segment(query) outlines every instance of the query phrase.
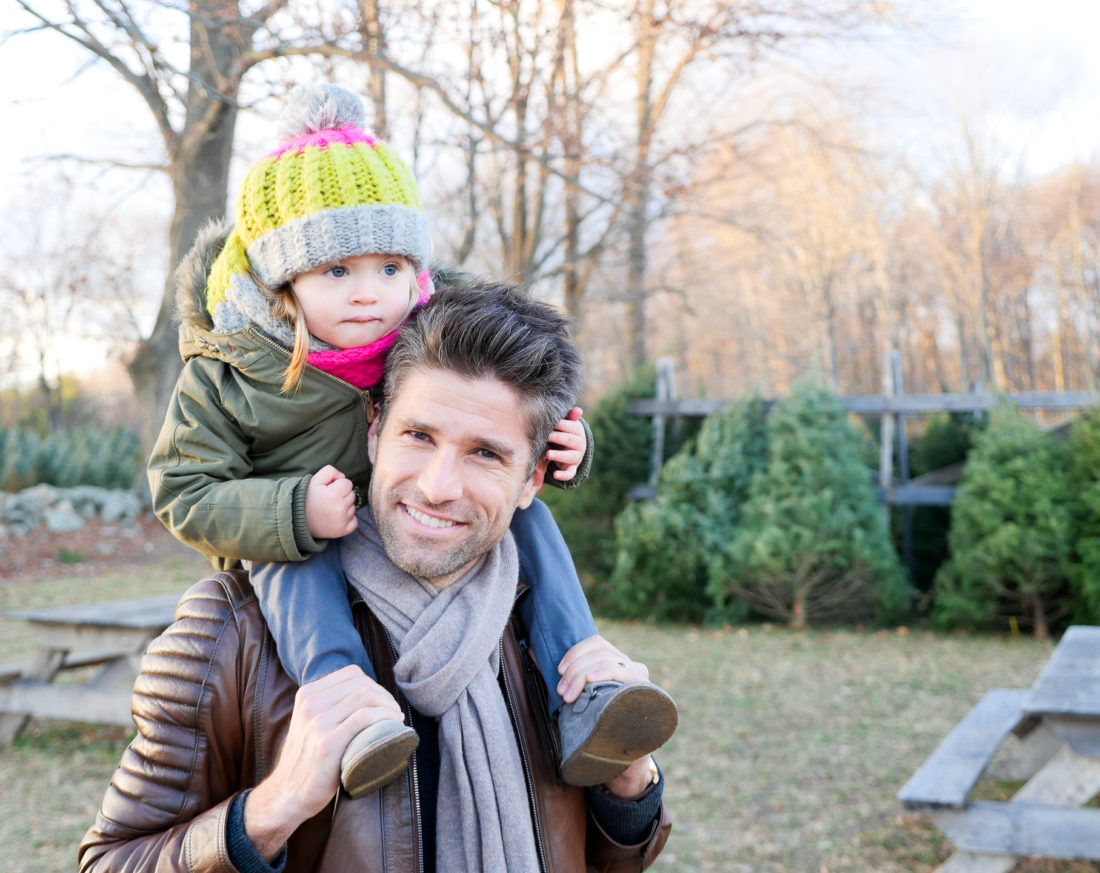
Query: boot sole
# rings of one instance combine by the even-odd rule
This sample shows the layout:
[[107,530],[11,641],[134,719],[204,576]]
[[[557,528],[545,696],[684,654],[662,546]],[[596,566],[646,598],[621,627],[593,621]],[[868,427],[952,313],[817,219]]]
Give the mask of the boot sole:
[[341,772],[341,782],[344,788],[352,798],[358,798],[384,787],[395,779],[405,770],[409,757],[418,745],[419,739],[415,731],[409,729],[386,739],[359,756]]
[[627,683],[617,690],[591,732],[589,739],[564,760],[561,767],[563,781],[574,786],[591,786],[601,784],[621,774],[634,761],[652,752],[664,744],[676,730],[678,719],[677,708],[672,698],[658,687],[647,684],[634,685]]

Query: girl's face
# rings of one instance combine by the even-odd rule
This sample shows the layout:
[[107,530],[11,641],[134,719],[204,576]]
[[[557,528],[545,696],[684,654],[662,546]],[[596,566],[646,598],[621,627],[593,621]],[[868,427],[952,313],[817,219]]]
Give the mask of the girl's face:
[[321,340],[342,349],[366,345],[386,335],[400,325],[409,311],[416,283],[412,265],[403,256],[383,254],[368,254],[341,259],[337,262],[299,275],[290,282],[302,315],[311,334]]

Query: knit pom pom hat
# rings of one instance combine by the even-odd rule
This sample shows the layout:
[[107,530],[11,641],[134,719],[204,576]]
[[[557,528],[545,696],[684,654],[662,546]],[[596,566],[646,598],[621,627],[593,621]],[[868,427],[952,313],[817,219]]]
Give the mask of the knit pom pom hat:
[[407,257],[418,275],[426,272],[431,244],[417,186],[409,168],[386,144],[365,131],[363,107],[357,95],[329,84],[308,84],[295,87],[287,97],[280,124],[281,147],[252,165],[244,179],[237,206],[235,226],[209,273],[205,300],[216,330],[232,331],[252,320],[284,341],[293,336],[281,325],[273,324],[266,293],[257,297],[256,279],[270,290],[284,285],[297,275],[344,258],[365,254],[393,254]]

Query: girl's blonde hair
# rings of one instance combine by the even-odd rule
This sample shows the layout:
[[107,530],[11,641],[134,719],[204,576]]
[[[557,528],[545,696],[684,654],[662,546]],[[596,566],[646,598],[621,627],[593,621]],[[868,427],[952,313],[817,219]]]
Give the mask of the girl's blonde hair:
[[[284,371],[284,378],[281,388],[282,393],[289,393],[297,389],[306,370],[312,338],[291,284],[288,283],[276,289],[265,289],[272,301],[272,314],[294,330],[294,345],[291,351],[291,359]],[[411,271],[409,301],[401,320],[403,324],[412,311],[420,297],[421,292],[416,273]],[[412,263],[402,256],[398,256],[407,262],[412,269]],[[257,279],[257,285],[263,286]]]

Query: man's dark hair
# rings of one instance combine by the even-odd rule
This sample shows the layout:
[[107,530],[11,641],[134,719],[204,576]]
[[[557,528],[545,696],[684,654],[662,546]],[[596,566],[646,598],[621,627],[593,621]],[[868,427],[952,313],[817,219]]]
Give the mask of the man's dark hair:
[[[533,299],[522,286],[474,280],[443,286],[403,327],[389,354],[385,369],[384,398],[393,398],[408,373],[421,368],[435,369],[473,378],[494,377],[509,386],[525,399],[532,450],[532,467],[544,453],[550,433],[576,401],[580,387],[580,358],[569,331],[570,321],[551,306]],[[379,425],[384,421],[387,405],[384,400]]]

